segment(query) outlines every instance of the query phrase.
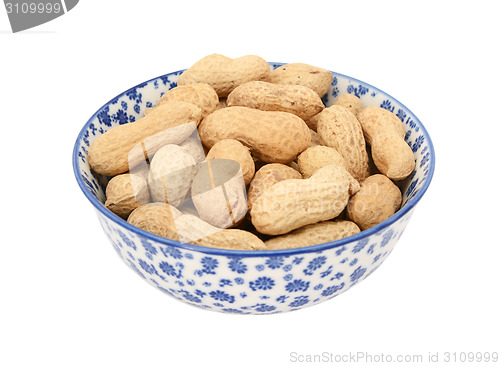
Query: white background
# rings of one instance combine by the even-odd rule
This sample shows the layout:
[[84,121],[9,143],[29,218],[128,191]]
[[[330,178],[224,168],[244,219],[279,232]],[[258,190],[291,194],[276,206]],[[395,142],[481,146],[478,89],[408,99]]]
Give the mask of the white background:
[[[0,365],[292,365],[291,351],[300,354],[366,352],[376,355],[419,354],[439,353],[442,362],[445,352],[500,351],[499,284],[500,262],[498,174],[500,66],[498,12],[494,1],[454,2],[351,1],[199,1],[163,1],[83,0],[67,15],[28,31],[12,35],[5,11],[0,6],[0,165],[1,218],[0,291]],[[308,63],[361,79],[391,94],[412,110],[427,127],[436,148],[437,164],[433,182],[418,206],[401,240],[385,264],[369,278],[337,298],[297,312],[264,316],[237,316],[200,310],[170,298],[147,284],[123,264],[102,232],[92,207],[78,187],[72,171],[71,156],[74,142],[83,124],[104,103],[126,89],[148,79],[186,67],[212,52],[234,57],[255,53],[270,61]]]

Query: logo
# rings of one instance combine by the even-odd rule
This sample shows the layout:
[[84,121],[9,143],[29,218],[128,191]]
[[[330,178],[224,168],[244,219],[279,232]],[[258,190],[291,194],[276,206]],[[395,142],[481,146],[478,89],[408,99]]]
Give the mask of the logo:
[[53,20],[63,15],[75,7],[80,0],[4,0],[5,6],[11,26],[12,30],[14,33],[35,27]]

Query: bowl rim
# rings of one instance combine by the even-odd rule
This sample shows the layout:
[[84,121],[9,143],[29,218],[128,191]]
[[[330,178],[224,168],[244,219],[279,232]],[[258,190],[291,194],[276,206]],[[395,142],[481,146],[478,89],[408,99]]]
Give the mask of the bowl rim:
[[[371,89],[392,99],[410,112],[414,120],[418,125],[426,139],[429,151],[429,170],[423,185],[417,194],[413,197],[399,210],[393,215],[376,226],[351,236],[333,241],[304,247],[288,249],[252,251],[214,248],[179,242],[160,236],[151,233],[132,225],[109,210],[95,197],[91,194],[84,182],[79,171],[79,154],[81,143],[90,123],[94,120],[99,112],[107,105],[120,98],[130,91],[163,77],[182,73],[186,68],[155,77],[130,88],[119,94],[100,107],[86,122],[78,135],[74,146],[72,162],[74,174],[82,192],[98,211],[113,222],[136,235],[145,237],[153,242],[186,250],[227,257],[258,257],[287,256],[315,252],[320,252],[353,243],[377,233],[396,222],[411,211],[421,199],[427,190],[433,177],[435,165],[435,152],[431,138],[425,127],[416,115],[401,102],[387,93],[361,80],[336,72],[330,71],[334,76],[338,76],[367,86]],[[274,62],[267,62],[271,65],[283,66],[288,63]]]

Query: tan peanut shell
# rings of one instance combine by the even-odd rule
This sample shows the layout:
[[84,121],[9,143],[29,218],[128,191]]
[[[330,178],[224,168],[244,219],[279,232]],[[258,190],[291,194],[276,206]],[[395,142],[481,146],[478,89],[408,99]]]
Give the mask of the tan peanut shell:
[[215,227],[192,215],[183,215],[175,220],[175,227],[180,241],[197,245],[222,249],[243,250],[261,250],[267,248],[262,240],[255,235],[249,232],[237,229],[222,229]]
[[183,203],[187,197],[194,177],[196,173],[196,161],[187,150],[177,145],[169,144],[162,147],[153,157],[151,161],[148,179],[148,184],[151,197],[153,202],[165,202],[176,207]]
[[262,240],[255,235],[247,231],[238,229],[224,229],[211,235],[192,242],[192,244],[222,249],[241,250],[262,250],[266,249],[266,246]]
[[254,202],[251,212],[252,223],[260,233],[271,235],[278,235],[287,233],[305,225],[335,218],[343,211],[347,204],[350,196],[359,190],[359,184],[344,168],[333,165],[329,165],[320,169],[310,179],[292,179],[279,182],[264,191]]
[[269,64],[265,60],[258,56],[252,55],[245,56],[234,59],[218,54],[212,54],[201,59],[194,64],[180,75],[178,81],[178,85],[186,85],[196,83],[206,83],[212,86],[220,97],[228,96],[231,91],[238,86],[253,80],[261,80],[268,76],[270,72]]
[[326,144],[328,146],[333,148],[342,155],[346,162],[349,173],[357,180],[361,182],[369,176],[368,155],[366,149],[366,145],[361,126],[355,116],[344,107],[334,105],[325,109],[310,120],[317,123],[317,131],[319,135]]
[[344,107],[347,109],[356,116],[364,107],[364,106],[361,100],[356,96],[352,94],[343,94],[338,98],[334,104],[335,105],[339,105]]
[[133,211],[128,218],[129,223],[141,229],[160,236],[175,240],[179,240],[174,220],[174,215],[169,205],[144,205],[146,206],[141,206]]
[[199,126],[199,136],[204,145],[210,148],[219,141],[225,139],[234,139],[239,141],[250,149],[252,155],[265,162],[288,163],[309,146],[311,138],[308,127],[302,119],[290,113],[274,111],[262,111],[245,107],[229,107],[215,111],[207,116]]
[[204,161],[206,157],[205,154],[203,146],[199,138],[197,137],[190,137],[180,144],[179,146],[186,150],[194,159],[196,163],[200,163]]
[[390,179],[401,180],[409,176],[415,168],[415,157],[411,149],[404,139],[405,135],[405,129],[402,123],[396,115],[385,109],[378,107],[365,107],[358,115],[366,140],[371,146],[372,158],[377,168]]
[[332,164],[340,166],[347,170],[347,165],[343,157],[334,149],[330,147],[326,146],[314,146],[308,148],[299,155],[297,159],[298,166],[303,178],[310,178],[316,171],[325,166]]
[[241,168],[245,184],[248,185],[252,179],[255,173],[255,163],[248,149],[238,141],[233,139],[225,139],[216,143],[209,151],[206,158],[209,159],[230,159],[238,162]]
[[388,178],[384,175],[380,174],[369,176],[361,185],[361,189],[350,199],[347,212],[348,218],[356,223],[362,230],[366,230],[382,222],[392,216],[400,207],[402,200],[402,196],[398,187]]
[[201,219],[216,227],[223,228],[234,226],[242,220],[247,212],[246,195],[246,188],[240,166],[236,161],[227,159],[207,159],[206,163],[201,166],[193,180],[191,187],[191,197],[194,205]]
[[[140,145],[146,141],[151,148],[145,148],[150,157],[163,146],[170,143],[178,144],[184,141],[193,131],[201,120],[201,109],[193,104],[179,101],[171,101],[157,108],[146,116],[132,123],[125,124],[114,127],[98,137],[90,146],[88,156],[90,166],[95,172],[108,176],[112,176],[126,172],[145,159],[144,152]],[[128,154],[133,150],[138,152],[132,157]],[[180,126],[186,124],[186,129]]]
[[196,83],[192,84],[178,86],[169,90],[160,98],[155,107],[146,109],[146,114],[148,114],[155,108],[169,101],[184,101],[195,105],[201,108],[201,117],[202,119],[217,109],[219,102],[218,96],[213,87],[205,83]]
[[298,171],[286,165],[277,163],[272,163],[263,166],[256,172],[254,177],[250,184],[247,195],[248,210],[251,210],[253,204],[262,192],[276,183],[283,180],[290,179],[301,179],[302,177]]
[[242,106],[267,111],[281,111],[294,114],[305,120],[310,118],[323,110],[324,106],[320,98],[316,92],[309,88],[299,85],[292,85],[276,84],[259,81],[252,81],[239,86],[232,91],[227,98],[227,106]]
[[180,210],[175,207],[164,202],[151,202],[144,205],[147,206],[153,206],[153,207],[157,206],[161,206],[169,208],[174,219],[178,218],[179,217],[184,214]]
[[105,207],[107,208],[117,215],[124,219],[126,219],[134,209],[149,202],[149,193],[146,179],[145,179],[139,175],[132,175],[127,173],[114,176],[108,183],[106,190],[106,196]]
[[311,136],[311,140],[310,147],[315,146],[324,146],[325,144],[317,132],[309,128]]
[[276,84],[301,85],[309,88],[313,90],[321,97],[323,97],[329,89],[333,79],[333,75],[330,71],[310,65],[302,63],[291,63],[279,67],[272,71],[264,81]]
[[265,242],[267,250],[276,250],[297,248],[320,244],[337,240],[354,235],[360,232],[359,228],[354,222],[345,220],[340,220],[338,221],[327,221],[306,225],[287,234],[275,237],[270,239]]

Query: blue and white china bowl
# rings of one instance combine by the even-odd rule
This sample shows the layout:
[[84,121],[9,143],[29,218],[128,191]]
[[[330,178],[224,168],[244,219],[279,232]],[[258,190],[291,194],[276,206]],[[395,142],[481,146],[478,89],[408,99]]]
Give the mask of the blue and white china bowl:
[[[90,144],[100,135],[114,126],[133,122],[142,117],[145,109],[154,105],[164,93],[175,86],[181,70],[142,83],[122,93],[101,107],[84,126],[76,141],[73,154],[74,172],[78,183],[84,194],[94,206],[102,228],[119,256],[129,267],[151,285],[171,296],[189,304],[225,313],[252,314],[277,313],[296,310],[316,304],[337,296],[363,280],[376,270],[388,256],[401,236],[418,202],[423,196],[431,181],[435,162],[434,152],[431,140],[423,125],[409,109],[388,94],[359,80],[334,72],[332,84],[323,100],[327,106],[331,106],[340,95],[348,93],[358,96],[366,106],[379,106],[394,112],[403,122],[407,132],[405,138],[415,155],[416,169],[402,186],[403,198],[402,208],[389,219],[370,229],[353,236],[336,241],[303,248],[271,251],[240,251],[217,249],[181,243],[151,234],[131,225],[104,207],[105,187],[108,179],[97,176],[90,170],[87,157]],[[274,69],[283,63],[269,63]]]

